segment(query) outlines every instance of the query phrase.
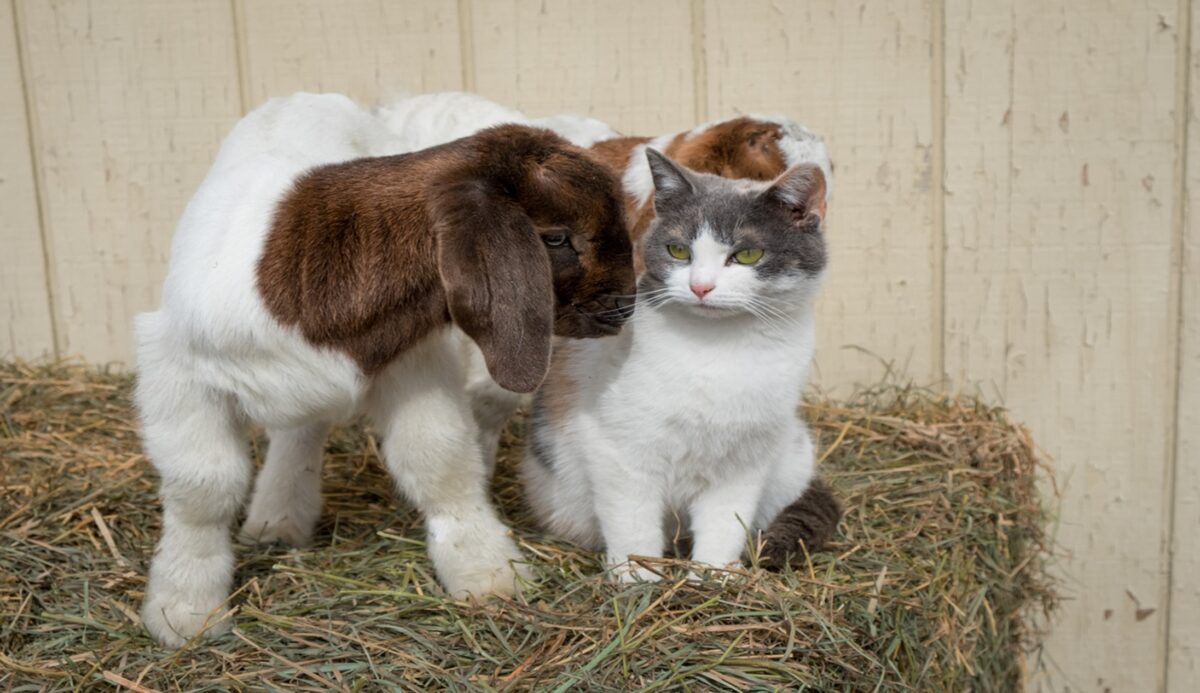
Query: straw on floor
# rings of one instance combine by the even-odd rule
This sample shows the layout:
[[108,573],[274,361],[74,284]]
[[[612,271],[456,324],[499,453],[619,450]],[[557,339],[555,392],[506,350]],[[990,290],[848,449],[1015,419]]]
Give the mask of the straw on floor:
[[395,496],[377,461],[377,447],[358,425],[338,431],[327,446],[324,517],[314,549],[239,546],[234,634],[173,653],[155,646],[141,628],[137,614],[159,522],[154,473],[142,453],[129,404],[129,378],[73,365],[41,366],[3,364],[0,376],[0,690],[128,689],[133,690],[224,690],[244,687],[304,690],[739,690],[812,687],[818,690],[1009,690],[1019,685],[1023,667],[1035,666],[1038,633],[1029,616],[1046,614],[1055,604],[1054,584],[1046,575],[1045,513],[1037,492],[1038,465],[1030,439],[998,409],[894,386],[870,389],[845,402],[815,401],[805,408],[824,457],[819,467],[847,508],[835,543],[799,570],[775,574],[749,568],[696,583],[681,576],[655,585],[613,586],[603,582],[597,556],[548,539],[532,528],[511,473],[519,448],[520,421],[512,424],[502,453],[495,493],[537,576],[518,599],[474,605],[449,601],[437,586],[424,552],[420,519]]

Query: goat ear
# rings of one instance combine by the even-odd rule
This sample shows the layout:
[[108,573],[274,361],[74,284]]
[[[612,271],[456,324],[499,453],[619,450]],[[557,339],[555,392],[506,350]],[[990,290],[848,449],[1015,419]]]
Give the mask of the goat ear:
[[441,208],[434,210],[437,228],[438,266],[452,320],[481,348],[490,374],[499,385],[511,391],[523,393],[535,391],[545,376],[549,365],[554,316],[554,298],[550,263],[544,247],[529,218],[515,201],[487,191],[483,186],[471,183],[440,191]]
[[824,174],[817,164],[804,163],[790,169],[778,177],[762,195],[784,206],[790,211],[797,226],[805,228],[813,227],[818,229],[826,213],[826,183]]
[[647,147],[645,151],[655,188],[655,208],[660,211],[685,200],[696,192],[697,185],[688,171],[657,150]]

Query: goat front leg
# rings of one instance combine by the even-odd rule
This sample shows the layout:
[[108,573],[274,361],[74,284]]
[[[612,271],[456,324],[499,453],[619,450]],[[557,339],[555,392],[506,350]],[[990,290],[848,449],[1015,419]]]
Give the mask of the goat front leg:
[[368,403],[368,412],[382,436],[383,461],[402,494],[422,512],[426,521],[428,550],[438,578],[447,591],[455,597],[514,594],[520,567],[513,565],[523,559],[507,527],[501,521],[489,497],[490,468],[483,459],[464,378],[462,361],[441,335],[434,335],[402,356],[375,382]]
[[293,547],[305,547],[311,544],[321,509],[321,479],[323,444],[330,428],[327,423],[321,422],[293,428],[268,430],[268,445],[265,462],[257,477],[247,516],[239,536],[243,541],[263,543],[282,541]]
[[464,359],[465,375],[465,387],[470,400],[475,423],[478,429],[478,440],[485,466],[490,474],[494,472],[499,445],[499,439],[507,423],[528,396],[505,390],[494,381],[488,371],[482,352],[469,337],[455,327],[453,337]]

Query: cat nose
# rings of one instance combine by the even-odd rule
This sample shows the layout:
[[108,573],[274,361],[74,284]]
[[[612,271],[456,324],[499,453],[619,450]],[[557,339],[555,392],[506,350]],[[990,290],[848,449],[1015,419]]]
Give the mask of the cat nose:
[[716,287],[711,283],[693,283],[689,285],[691,290],[699,299],[702,299]]

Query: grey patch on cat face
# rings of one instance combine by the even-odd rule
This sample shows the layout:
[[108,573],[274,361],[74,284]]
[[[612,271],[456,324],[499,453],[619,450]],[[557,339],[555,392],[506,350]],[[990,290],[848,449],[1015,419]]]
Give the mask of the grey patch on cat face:
[[646,150],[656,187],[655,206],[657,216],[644,237],[643,254],[646,269],[640,282],[639,292],[661,287],[679,262],[670,256],[666,248],[668,244],[690,246],[705,225],[711,229],[716,239],[732,248],[732,252],[752,248],[764,250],[763,259],[751,266],[759,279],[766,281],[794,278],[817,278],[826,267],[827,258],[819,211],[805,208],[811,198],[824,197],[823,178],[815,165],[802,165],[791,169],[774,182],[735,180],[689,170],[677,164],[658,152]]

